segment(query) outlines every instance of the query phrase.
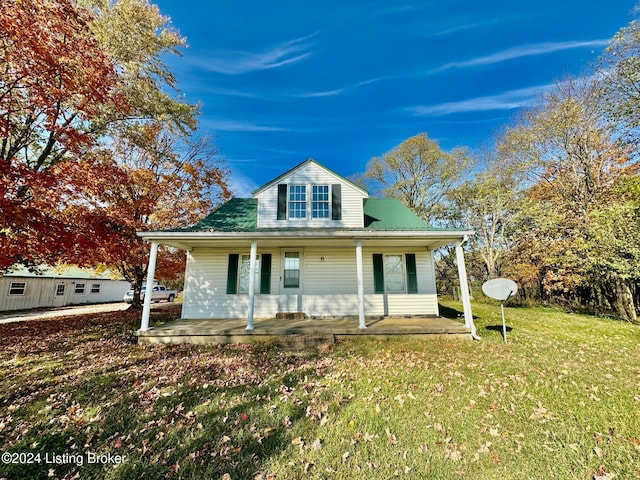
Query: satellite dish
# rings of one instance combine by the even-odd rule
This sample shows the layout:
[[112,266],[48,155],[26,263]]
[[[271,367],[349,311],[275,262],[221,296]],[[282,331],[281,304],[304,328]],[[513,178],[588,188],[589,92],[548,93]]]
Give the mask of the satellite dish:
[[504,278],[498,278],[487,281],[483,284],[482,289],[483,293],[490,298],[502,301],[505,301],[516,293],[518,289],[517,284],[512,280]]
[[493,299],[501,301],[501,309],[503,329],[503,334],[504,342],[507,343],[506,327],[503,302],[505,301],[517,292],[518,288],[516,283],[510,279],[502,278],[496,278],[483,283],[482,290],[485,295]]

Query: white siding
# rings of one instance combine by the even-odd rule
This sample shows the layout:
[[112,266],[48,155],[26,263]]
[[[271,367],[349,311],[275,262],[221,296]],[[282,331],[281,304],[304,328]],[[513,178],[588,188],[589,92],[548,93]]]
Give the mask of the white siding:
[[342,220],[320,219],[308,219],[277,220],[278,185],[274,184],[257,195],[258,202],[258,228],[307,227],[322,227],[327,228],[336,227],[363,228],[363,200],[367,195],[339,177],[332,174],[328,171],[314,163],[308,163],[288,176],[280,180],[280,184],[307,185],[307,201],[310,206],[311,199],[311,185],[324,185],[341,184],[341,196]]
[[[119,301],[123,301],[124,292],[131,288],[129,282],[99,279],[82,279],[23,277],[17,277],[5,276],[0,279],[0,311],[6,311],[86,304],[105,303]],[[26,286],[24,295],[9,295],[10,285],[14,282],[25,282]],[[55,295],[58,284],[65,284],[64,295],[60,296]],[[84,293],[75,293],[75,286],[81,283],[85,285]],[[100,285],[100,293],[91,293],[91,287],[94,283]]]
[[[258,244],[258,254],[272,253],[271,294],[256,294],[254,307],[256,318],[274,317],[277,312],[301,311],[313,317],[332,316],[355,316],[358,312],[357,288],[355,266],[355,248],[306,248],[302,251],[302,292],[298,294],[281,293],[280,280],[282,264],[279,250],[260,249]],[[367,316],[422,315],[438,315],[438,310],[432,254],[428,250],[416,251],[397,249],[373,249],[365,248],[363,254],[365,293],[365,312]],[[248,294],[226,294],[228,259],[229,253],[248,254],[247,250],[233,250],[197,249],[188,253],[188,260],[182,318],[246,318],[248,303]],[[415,253],[418,279],[418,294],[374,294],[372,253],[400,254]]]

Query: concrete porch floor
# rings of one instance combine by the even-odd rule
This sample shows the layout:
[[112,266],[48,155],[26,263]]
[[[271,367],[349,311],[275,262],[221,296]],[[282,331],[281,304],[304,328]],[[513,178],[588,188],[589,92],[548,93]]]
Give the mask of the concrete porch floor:
[[138,342],[143,343],[209,343],[218,344],[241,343],[252,343],[277,339],[285,337],[310,337],[332,341],[339,337],[360,335],[387,336],[407,335],[414,336],[427,336],[444,335],[464,339],[471,339],[471,331],[460,322],[442,317],[385,317],[377,319],[367,319],[367,330],[359,330],[357,318],[302,319],[298,320],[284,319],[255,319],[253,332],[245,330],[247,320],[237,319],[179,319],[138,333]]

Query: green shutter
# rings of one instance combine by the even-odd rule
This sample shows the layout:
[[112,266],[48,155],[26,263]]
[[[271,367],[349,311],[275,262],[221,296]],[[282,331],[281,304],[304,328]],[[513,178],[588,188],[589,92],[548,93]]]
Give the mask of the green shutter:
[[278,184],[278,188],[277,211],[277,220],[286,220],[287,196],[287,184]]
[[341,197],[341,184],[333,184],[331,187],[331,202],[332,200],[331,206],[332,210],[331,214],[332,216],[332,220],[342,220]]
[[416,259],[415,254],[411,253],[407,253],[405,256],[406,269],[407,283],[407,293],[414,294],[418,293],[417,273],[416,264]]
[[238,274],[239,254],[229,254],[228,264],[227,281],[227,287],[226,294],[237,294],[237,280]]
[[261,257],[260,287],[260,294],[270,294],[271,272],[272,254],[262,254]]
[[374,285],[374,293],[385,293],[384,280],[384,271],[383,254],[373,254]]

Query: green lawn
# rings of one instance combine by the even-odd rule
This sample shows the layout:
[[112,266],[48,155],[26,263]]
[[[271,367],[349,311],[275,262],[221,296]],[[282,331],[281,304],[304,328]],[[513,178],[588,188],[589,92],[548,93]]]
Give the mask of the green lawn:
[[[506,308],[509,343],[502,343],[500,306],[473,304],[481,342],[405,338],[348,340],[304,352],[284,351],[276,345],[238,346],[134,345],[131,335],[137,321],[135,312],[104,314],[87,317],[0,325],[0,441],[4,455],[0,464],[0,478],[89,478],[298,479],[302,478],[363,479],[413,478],[418,479],[640,479],[640,327],[615,321],[546,309]],[[179,315],[172,306],[166,313],[154,313],[156,322]],[[443,311],[456,316],[459,305],[445,301]]]

